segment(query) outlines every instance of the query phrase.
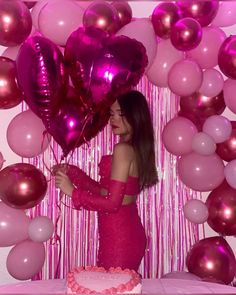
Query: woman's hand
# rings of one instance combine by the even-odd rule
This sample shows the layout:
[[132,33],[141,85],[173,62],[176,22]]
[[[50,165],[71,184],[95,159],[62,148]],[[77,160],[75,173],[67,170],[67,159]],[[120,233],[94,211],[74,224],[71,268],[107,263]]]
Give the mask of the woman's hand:
[[52,167],[51,172],[53,176],[56,176],[57,172],[62,171],[60,172],[66,173],[68,169],[68,164],[57,164]]
[[60,189],[63,193],[71,197],[74,189],[74,187],[72,183],[68,177],[65,173],[59,170],[59,171],[56,172],[55,181],[56,187]]

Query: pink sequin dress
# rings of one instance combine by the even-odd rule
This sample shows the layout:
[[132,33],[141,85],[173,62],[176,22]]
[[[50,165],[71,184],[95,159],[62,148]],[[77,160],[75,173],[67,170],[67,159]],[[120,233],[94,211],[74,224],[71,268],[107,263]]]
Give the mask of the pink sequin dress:
[[[97,264],[107,269],[111,267],[117,267],[133,269],[137,271],[145,252],[146,242],[146,235],[139,216],[137,206],[135,202],[130,204],[122,205],[124,195],[135,196],[139,194],[140,190],[138,178],[129,176],[126,183],[110,179],[112,158],[112,155],[103,156],[99,165],[101,178],[100,183],[96,183],[93,179],[90,185],[91,189],[85,189],[85,180],[83,186],[73,190],[72,198],[75,208],[79,209],[82,207],[89,210],[94,210],[98,212],[99,247]],[[107,196],[101,195],[101,188],[108,190]],[[69,176],[73,182],[74,177]]]

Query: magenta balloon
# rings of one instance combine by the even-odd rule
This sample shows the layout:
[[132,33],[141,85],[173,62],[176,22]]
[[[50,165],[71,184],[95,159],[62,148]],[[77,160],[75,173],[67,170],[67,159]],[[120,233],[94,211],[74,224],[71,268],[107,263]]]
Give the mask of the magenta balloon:
[[27,240],[18,244],[11,249],[7,257],[7,261],[6,263],[7,269],[10,275],[16,279],[21,280],[26,280],[30,279],[35,275],[42,269],[45,259],[45,251],[43,243],[34,242],[29,240]]
[[[221,93],[220,93],[216,96],[212,97],[208,97],[197,92],[193,94],[190,96],[183,97],[183,95],[180,99],[180,110],[184,113],[188,115],[191,114],[195,116],[195,118],[203,118],[204,120],[208,117],[217,114],[219,115],[222,114],[226,107],[224,100],[223,90]],[[236,92],[236,87],[235,90]]]
[[192,141],[192,150],[201,155],[209,155],[213,154],[216,150],[216,144],[212,137],[207,134],[203,132],[198,132],[200,133],[195,134]]
[[186,202],[183,209],[185,218],[191,222],[197,224],[201,224],[207,221],[208,217],[208,209],[204,202],[200,201],[202,200],[195,199],[191,199]]
[[156,35],[162,38],[166,39],[170,37],[171,30],[173,26],[182,16],[181,12],[178,6],[174,3],[166,2],[167,3],[164,2],[157,5],[152,14],[151,19]]
[[150,82],[157,86],[162,87],[168,87],[168,74],[172,66],[177,62],[183,59],[184,57],[184,52],[182,52],[176,49],[172,44],[169,39],[165,40],[160,40],[158,43],[157,51],[156,56],[153,62],[147,71],[146,74]]
[[188,154],[181,157],[178,161],[178,167],[179,177],[184,184],[188,187],[194,190],[203,192],[212,190],[222,183],[224,179],[224,166],[223,162],[218,155],[214,154],[207,156],[200,155],[194,152]]
[[233,129],[231,133],[230,138],[222,143],[218,144],[217,145],[216,153],[225,161],[229,162],[235,159],[236,159],[236,144],[235,146],[236,138],[236,127],[232,124],[235,122],[231,122]]
[[203,73],[203,81],[199,91],[201,94],[209,97],[213,97],[219,94],[222,90],[224,85],[224,81],[223,77],[221,73],[215,69],[206,69]]
[[0,202],[0,247],[5,247],[14,245],[28,238],[28,229],[30,222],[30,220],[23,210],[15,209],[8,206],[3,202]]
[[187,59],[178,62],[174,64],[172,68],[170,70],[168,76],[168,84],[171,91],[177,95],[183,96],[187,96],[191,95],[197,91],[200,87],[202,83],[203,76],[202,71],[198,64],[193,60]]
[[181,117],[177,117],[175,118],[170,120],[166,125],[163,130],[162,137],[165,148],[171,153],[177,155],[182,155],[187,154],[192,151],[192,140],[194,136],[197,132],[197,129],[195,125],[189,120],[185,118]]
[[225,140],[229,139],[230,136],[232,131],[232,126],[230,120],[223,116],[215,115],[214,115],[207,118],[203,126],[203,132],[207,134],[213,138],[216,143],[220,143],[225,141]]
[[37,205],[44,197],[46,193],[47,189],[47,182],[45,177],[41,171],[34,166],[30,164],[24,163],[17,163],[6,167],[0,171],[0,192],[1,200],[8,205],[15,208],[20,209],[24,209],[31,208]]
[[21,113],[14,117],[8,126],[7,131],[7,141],[9,145],[13,152],[22,157],[30,158],[31,157],[35,157],[39,155],[45,151],[49,145],[51,136],[46,133],[45,127],[41,119],[36,116],[30,109]]
[[190,50],[198,46],[202,38],[202,30],[201,26],[198,21],[192,18],[184,18],[179,20],[172,26],[170,38],[173,45],[173,46],[179,50],[186,51]]
[[224,96],[224,100],[227,107],[234,113],[236,113],[236,102],[235,98],[236,88],[236,81],[232,79],[227,79],[224,83],[223,90]]
[[132,10],[128,2],[122,1],[114,1],[116,2],[112,2],[111,4],[116,10],[118,14],[119,21],[119,25],[118,29],[119,29],[127,24],[131,22],[132,18]]
[[209,212],[209,216],[207,221],[209,226],[215,231],[220,234],[226,236],[236,236],[236,225],[235,221],[236,215],[236,189],[232,188],[225,180],[221,185],[214,189],[209,195],[206,201],[206,203]]
[[51,238],[53,234],[54,230],[54,226],[52,220],[45,216],[38,216],[31,220],[28,229],[29,238],[34,241],[37,242],[44,242]]
[[118,11],[110,4],[105,1],[95,1],[90,4],[86,9],[84,13],[83,20],[83,24],[85,28],[87,27],[91,27],[101,29],[106,32],[110,34],[116,33],[119,28],[119,24],[120,22],[119,20]]
[[8,47],[9,46],[15,46],[22,43],[29,35],[31,31],[32,25],[32,21],[29,9],[27,7],[22,1],[18,0],[1,0],[0,3],[0,45]]
[[110,104],[112,99],[118,95],[130,89],[138,83],[143,74],[148,62],[146,52],[144,47],[140,42],[125,36],[118,36],[108,37],[106,33],[101,30],[94,28],[80,28],[71,35],[67,42],[65,52],[65,57],[70,73],[72,81],[75,87],[89,105],[96,106],[103,102]]
[[46,126],[48,125],[51,117],[57,113],[60,104],[64,97],[68,81],[68,75],[65,69],[64,64],[63,55],[57,46],[48,39],[40,36],[34,36],[27,39],[21,47],[16,61],[16,65],[19,84],[23,91],[25,96],[25,100],[33,112],[35,112],[43,121]]
[[218,57],[218,62],[220,70],[228,77],[234,79],[236,79],[236,69],[235,65],[236,45],[236,35],[232,35],[228,37],[227,37],[220,47]]
[[176,2],[179,7],[184,17],[191,17],[195,19],[200,23],[202,27],[208,26],[212,21],[216,15],[218,11],[219,7],[219,3],[218,0],[210,0],[206,1],[192,0],[184,1],[186,0],[181,0]]
[[229,284],[233,279],[235,275],[236,269],[236,262],[234,254],[231,248],[227,242],[223,237],[209,237],[201,240],[194,245],[187,255],[186,264],[189,271],[205,280],[212,280],[224,282],[225,284]]
[[[218,56],[219,50],[222,44],[226,37],[226,33],[222,30],[220,28],[214,27],[207,27],[202,29],[202,39],[200,43],[197,47],[192,50],[187,52],[187,56],[194,59],[199,65],[200,67],[204,69],[211,68],[215,67],[218,63]],[[204,1],[199,1],[202,2]]]
[[189,272],[183,271],[174,271],[163,275],[161,278],[164,279],[177,279],[188,280],[201,281],[201,278]]
[[225,27],[230,26],[236,24],[236,2],[234,1],[221,1],[219,4],[219,8],[215,18],[213,20],[212,25],[220,27]]

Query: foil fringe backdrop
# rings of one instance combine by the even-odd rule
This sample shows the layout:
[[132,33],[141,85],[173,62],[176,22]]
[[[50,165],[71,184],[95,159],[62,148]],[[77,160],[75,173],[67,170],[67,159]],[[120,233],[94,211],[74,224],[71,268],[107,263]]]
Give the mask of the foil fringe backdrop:
[[[191,224],[184,218],[183,207],[187,200],[194,198],[202,199],[201,193],[189,189],[179,180],[176,168],[176,157],[167,152],[161,140],[162,131],[166,123],[177,114],[179,107],[179,98],[166,88],[159,88],[153,85],[144,77],[136,88],[147,97],[152,114],[156,141],[156,149],[159,184],[141,193],[138,200],[138,207],[142,222],[145,228],[148,240],[147,249],[139,270],[140,274],[145,278],[155,278],[172,271],[181,271],[186,270],[185,260],[187,253],[193,244],[201,238],[205,238],[204,225]],[[48,191],[43,201],[37,206],[28,211],[31,218],[42,215],[50,217],[56,225],[56,232],[53,238],[45,243],[46,255],[45,263],[41,272],[33,278],[33,280],[44,279],[65,278],[68,271],[75,266],[82,265],[95,265],[98,246],[98,237],[96,212],[83,210],[74,210],[70,199],[64,196],[60,202],[60,193],[55,187],[54,179],[50,175],[49,168],[56,164],[55,156],[60,162],[62,152],[60,147],[52,140],[51,145],[52,149],[47,149],[43,155],[30,159],[21,159],[32,164],[43,171],[48,180]],[[102,155],[112,153],[113,146],[117,140],[112,134],[108,125],[99,135],[86,144],[75,150],[72,156],[67,156],[71,163],[77,165],[93,178],[98,181],[98,164]],[[23,109],[28,107],[24,104]]]

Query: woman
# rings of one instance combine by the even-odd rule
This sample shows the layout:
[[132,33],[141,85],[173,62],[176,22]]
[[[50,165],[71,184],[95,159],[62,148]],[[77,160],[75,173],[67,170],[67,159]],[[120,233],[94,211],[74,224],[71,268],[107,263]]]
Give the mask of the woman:
[[137,197],[141,190],[157,183],[157,174],[155,164],[154,139],[152,122],[146,99],[140,92],[133,90],[117,98],[116,102],[111,106],[110,113],[110,123],[114,134],[119,135],[120,139],[119,143],[115,145],[113,155],[109,155],[103,156],[99,165],[101,178],[99,184],[90,178],[78,168],[70,165],[66,175],[60,168],[56,174],[56,186],[64,193],[72,198],[75,208],[79,209],[96,210],[98,214],[99,246],[98,257],[98,265],[106,268],[113,267],[117,267],[133,269],[137,271],[145,252],[146,242],[145,232],[138,214],[136,202]]

